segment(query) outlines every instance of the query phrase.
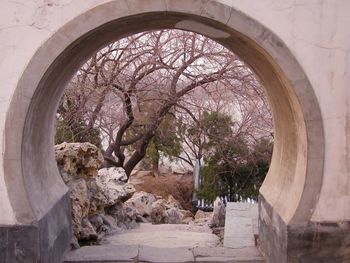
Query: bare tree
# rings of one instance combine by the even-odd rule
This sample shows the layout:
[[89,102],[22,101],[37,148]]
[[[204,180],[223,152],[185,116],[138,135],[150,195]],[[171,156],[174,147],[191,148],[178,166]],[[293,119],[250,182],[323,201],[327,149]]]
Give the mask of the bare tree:
[[[59,119],[65,120],[69,127],[79,126],[78,141],[89,141],[92,129],[98,129],[104,145],[104,156],[107,166],[122,166],[128,175],[145,156],[147,148],[156,135],[164,119],[170,114],[181,120],[183,125],[174,127],[173,132],[181,133],[184,145],[182,154],[177,157],[193,165],[193,157],[201,159],[206,138],[205,129],[195,141],[182,130],[195,125],[200,128],[199,120],[204,111],[225,111],[236,116],[235,129],[240,133],[246,133],[253,139],[266,132],[256,128],[271,132],[270,114],[267,118],[260,116],[269,113],[259,82],[253,73],[236,55],[214,41],[195,33],[177,30],[161,30],[145,32],[127,37],[109,45],[99,51],[83,65],[70,82],[58,110]],[[243,97],[247,102],[242,103]]]

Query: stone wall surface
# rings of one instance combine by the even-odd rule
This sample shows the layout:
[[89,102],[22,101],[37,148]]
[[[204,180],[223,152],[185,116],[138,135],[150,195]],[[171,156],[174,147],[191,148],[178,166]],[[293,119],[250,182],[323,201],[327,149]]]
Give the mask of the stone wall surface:
[[[276,211],[279,223],[273,222],[269,224],[305,223],[309,220],[314,224],[350,221],[350,110],[349,65],[350,32],[348,28],[350,21],[350,4],[348,0],[212,0],[57,0],[1,0],[0,5],[0,77],[1,81],[0,94],[0,226],[8,226],[26,224],[41,228],[48,215],[58,213],[52,210],[65,198],[67,190],[55,169],[53,150],[43,146],[53,144],[53,139],[42,135],[54,133],[52,117],[61,91],[58,87],[61,76],[68,78],[71,71],[91,50],[74,41],[114,18],[143,13],[168,11],[199,15],[194,23],[188,18],[182,21],[175,17],[166,20],[165,13],[148,17],[149,28],[160,26],[157,19],[174,26],[172,21],[177,20],[176,27],[205,33],[215,39],[222,39],[223,43],[237,48],[242,58],[247,60],[262,78],[268,91],[275,117],[277,138],[273,161],[276,165],[270,170],[268,178],[261,191],[266,201],[272,204],[272,211],[266,213],[266,223]],[[206,17],[217,23],[227,24],[227,32],[200,23]],[[231,27],[238,30],[235,43],[225,42]],[[255,51],[256,59],[244,49],[244,41],[249,42]],[[262,58],[270,62],[271,68],[276,71],[275,76],[262,66]],[[86,41],[86,47],[102,40],[92,34]],[[41,229],[43,236],[51,238],[53,247],[58,237]],[[67,58],[55,59],[66,50],[76,61],[71,61]],[[57,235],[68,236],[64,226],[56,228]],[[130,24],[124,24],[118,29],[119,34],[123,34],[123,28]],[[49,72],[51,68],[60,70],[56,75]],[[129,30],[136,31],[144,25],[140,24]],[[79,50],[74,50],[72,43],[81,45]],[[286,88],[280,93],[277,82]],[[293,228],[283,228],[282,234],[290,229],[298,235]],[[65,67],[54,64],[67,61]],[[290,57],[295,58],[297,63],[289,63]],[[254,40],[251,44],[244,36]],[[306,75],[300,74],[299,66]],[[101,8],[106,3],[109,8]],[[290,119],[295,123],[289,126]],[[52,88],[48,87],[48,82],[52,84]],[[65,215],[62,208],[59,213]],[[81,57],[75,53],[81,52]],[[280,71],[289,73],[284,75]]]
[[[4,137],[4,130],[6,114],[7,114],[10,102],[20,78],[26,66],[37,50],[51,35],[71,19],[89,9],[97,5],[108,1],[94,1],[90,0],[86,1],[79,1],[55,0],[53,1],[1,1],[0,6],[0,33],[2,56],[0,64],[1,73],[0,78],[2,81],[0,92],[0,126],[1,136]],[[0,158],[0,197],[1,211],[4,207],[5,213],[0,213],[0,221],[4,224],[11,224],[16,221],[8,199],[4,179],[3,162],[3,158]],[[0,142],[3,157],[5,151],[2,138]]]
[[306,1],[249,1],[233,0],[231,1],[221,1],[228,3],[262,23],[279,36],[287,45],[303,68],[313,87],[321,109],[325,135],[325,150],[324,177],[319,202],[313,216],[313,221],[334,220],[350,220],[350,139],[350,93],[349,84],[350,80],[349,69],[350,62],[349,55],[350,33],[346,26],[350,21],[348,14],[350,7],[349,1],[343,0],[334,1],[330,0],[322,1],[318,0]]

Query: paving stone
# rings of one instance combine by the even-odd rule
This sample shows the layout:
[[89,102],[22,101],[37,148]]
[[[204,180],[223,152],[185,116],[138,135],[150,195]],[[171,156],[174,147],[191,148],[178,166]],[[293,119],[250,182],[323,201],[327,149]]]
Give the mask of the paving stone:
[[257,204],[245,203],[235,203],[231,202],[227,203],[226,212],[225,222],[224,243],[224,247],[235,248],[254,247],[255,245],[254,229],[253,222],[256,222],[256,218],[258,217],[258,208]]
[[194,260],[193,253],[191,248],[161,248],[145,246],[140,246],[139,255],[138,260],[143,261],[155,263],[187,263],[194,262]]
[[195,261],[197,263],[218,263],[222,262],[227,263],[262,263],[266,261],[262,260],[264,259],[251,257],[237,258],[233,259],[225,257],[203,257],[205,258],[200,258]]
[[127,245],[129,246],[121,245],[104,245],[102,246],[88,246],[69,252],[65,257],[65,263],[70,263],[77,262],[81,263],[104,262],[134,262],[134,260],[138,254],[138,246],[134,245]]
[[205,257],[215,257],[236,258],[240,258],[249,257],[258,258],[262,258],[261,254],[258,250],[258,249],[254,247],[244,248],[235,249],[220,247],[209,248],[207,247],[198,247],[193,249],[193,253],[196,258]]
[[136,229],[130,230],[120,234],[110,236],[104,239],[104,243],[112,245],[143,245],[153,247],[166,248],[173,247],[198,247],[196,246],[214,247],[219,244],[219,239],[217,235],[212,234],[208,226],[203,227],[177,224],[152,225],[150,224],[140,224],[140,227]]

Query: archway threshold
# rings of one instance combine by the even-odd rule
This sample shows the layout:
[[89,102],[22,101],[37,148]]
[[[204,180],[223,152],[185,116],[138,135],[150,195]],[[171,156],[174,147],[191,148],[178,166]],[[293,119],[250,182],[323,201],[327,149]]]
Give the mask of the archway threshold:
[[66,255],[64,263],[86,263],[125,262],[133,262],[144,263],[148,262],[157,263],[186,263],[195,262],[218,263],[222,262],[239,263],[243,262],[250,263],[264,263],[265,261],[258,250],[254,247],[238,248],[236,249],[220,247],[214,247],[210,248],[206,247],[199,247],[191,248],[187,247],[163,248],[140,245],[104,245],[100,246],[83,247]]
[[255,246],[253,226],[258,217],[257,204],[241,203],[228,203],[226,207],[226,216],[224,246],[220,246],[218,236],[214,235],[207,224],[167,224],[153,225],[149,223],[143,223],[137,228],[118,234],[107,236],[102,245],[94,246],[86,246],[68,253],[65,257],[65,263],[90,262],[137,262],[172,263],[205,262],[247,262],[251,263],[266,262],[261,254]]

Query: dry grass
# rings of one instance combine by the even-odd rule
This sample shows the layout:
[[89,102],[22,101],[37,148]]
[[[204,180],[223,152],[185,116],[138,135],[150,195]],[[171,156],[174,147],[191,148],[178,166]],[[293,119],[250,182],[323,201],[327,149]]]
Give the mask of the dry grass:
[[136,191],[144,191],[153,194],[157,196],[161,196],[166,199],[171,194],[175,199],[179,201],[182,207],[187,210],[192,210],[191,202],[194,184],[192,175],[185,175],[181,176],[174,174],[170,174],[170,175],[155,177],[149,175],[142,177],[142,183],[135,185]]

